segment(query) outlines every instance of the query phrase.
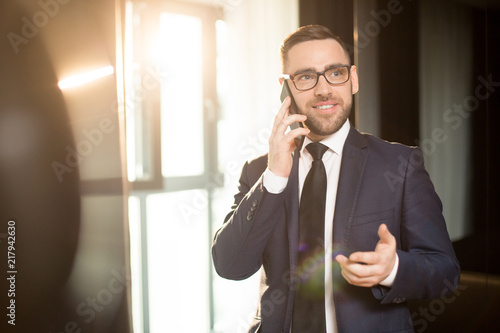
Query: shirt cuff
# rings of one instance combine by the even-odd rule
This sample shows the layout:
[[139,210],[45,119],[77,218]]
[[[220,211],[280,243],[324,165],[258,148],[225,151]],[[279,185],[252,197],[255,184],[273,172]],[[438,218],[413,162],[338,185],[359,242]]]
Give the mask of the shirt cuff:
[[393,268],[392,271],[388,277],[381,282],[379,284],[386,287],[392,287],[393,284],[396,276],[399,264],[399,258],[397,254],[396,255],[396,260]]
[[265,172],[263,174],[263,185],[268,192],[274,194],[278,194],[282,192],[286,187],[288,181],[287,177],[278,176],[273,173],[269,168],[266,168]]

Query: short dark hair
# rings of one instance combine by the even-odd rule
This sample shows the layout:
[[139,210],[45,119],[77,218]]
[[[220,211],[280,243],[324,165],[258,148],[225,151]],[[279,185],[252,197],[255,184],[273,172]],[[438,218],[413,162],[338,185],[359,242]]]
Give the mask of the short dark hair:
[[333,39],[339,43],[347,57],[350,65],[351,63],[350,56],[345,44],[340,37],[334,34],[331,30],[324,26],[320,25],[307,25],[301,27],[287,37],[286,37],[281,46],[280,50],[282,65],[282,69],[284,73],[285,64],[288,59],[288,53],[291,48],[297,44],[307,41],[318,40]]

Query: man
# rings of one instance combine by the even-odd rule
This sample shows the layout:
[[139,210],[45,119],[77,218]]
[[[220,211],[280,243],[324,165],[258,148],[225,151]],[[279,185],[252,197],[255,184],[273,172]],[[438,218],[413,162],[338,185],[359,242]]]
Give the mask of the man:
[[[287,96],[276,116],[269,142],[269,153],[244,165],[232,210],[215,236],[212,253],[216,270],[223,277],[236,280],[248,278],[262,267],[259,310],[249,332],[355,332],[413,332],[411,318],[405,300],[441,297],[451,283],[457,287],[460,270],[444,222],[441,203],[424,168],[420,149],[390,143],[357,131],[349,124],[348,117],[352,107],[352,97],[358,90],[358,76],[342,41],[323,26],[305,26],[286,38],[281,48],[283,71],[282,84],[288,84],[294,103]],[[308,174],[314,171],[326,178],[314,185],[309,185]],[[300,150],[296,147],[295,139],[301,135],[306,136]],[[287,127],[296,121],[305,126],[287,132]],[[317,214],[318,207],[323,207],[318,218],[306,218],[304,214]],[[323,156],[311,157],[318,146]],[[316,198],[322,183],[326,185],[323,194]]]

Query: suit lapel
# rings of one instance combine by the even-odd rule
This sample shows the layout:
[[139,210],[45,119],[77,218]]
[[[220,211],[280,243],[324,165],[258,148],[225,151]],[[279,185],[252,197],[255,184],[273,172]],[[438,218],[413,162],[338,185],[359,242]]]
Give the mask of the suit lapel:
[[337,193],[335,212],[333,224],[334,226],[333,238],[334,246],[334,252],[345,251],[350,234],[352,220],[357,201],[362,178],[367,158],[368,152],[366,140],[357,130],[351,127],[350,131],[345,143],[343,151]]

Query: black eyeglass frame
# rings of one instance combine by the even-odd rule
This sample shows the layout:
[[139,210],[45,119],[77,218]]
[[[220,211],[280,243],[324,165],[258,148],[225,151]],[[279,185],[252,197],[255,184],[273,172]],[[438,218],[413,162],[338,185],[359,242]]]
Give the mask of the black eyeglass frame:
[[[324,71],[320,72],[308,72],[297,74],[283,74],[280,78],[284,79],[288,79],[292,81],[296,89],[300,91],[306,91],[312,89],[318,84],[320,76],[323,76],[328,83],[332,85],[340,85],[346,83],[351,77],[351,71],[352,65],[343,65],[325,69]],[[348,75],[346,80],[342,82],[338,83],[333,83],[329,81],[325,74],[328,70],[329,71],[339,68],[343,68],[343,67],[347,68]],[[295,76],[299,75],[303,75],[304,74],[315,74],[317,75],[315,84],[311,87],[306,89],[299,89],[296,84],[295,81]]]

